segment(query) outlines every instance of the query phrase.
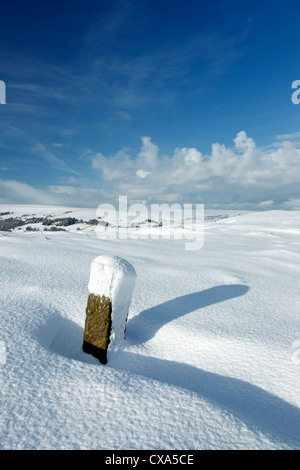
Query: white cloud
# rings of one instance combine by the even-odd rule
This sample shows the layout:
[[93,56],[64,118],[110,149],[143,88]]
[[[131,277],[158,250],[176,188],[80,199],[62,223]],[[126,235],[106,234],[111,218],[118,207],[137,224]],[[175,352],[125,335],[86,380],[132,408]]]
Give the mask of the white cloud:
[[76,193],[77,189],[71,186],[51,186],[50,189],[53,193],[60,194],[66,194],[71,195]]
[[110,155],[109,157],[105,157],[101,152],[94,154],[92,152],[88,151],[85,158],[91,159],[92,164],[92,168],[100,171],[103,181],[117,181],[130,176],[132,172],[136,173],[137,169],[136,164],[132,159],[127,150],[128,149],[122,149],[114,155]]
[[[192,33],[179,41],[167,35],[156,45],[143,51],[138,50],[129,57],[122,53],[122,35],[129,27],[127,12],[115,21],[115,11],[113,21],[106,13],[99,18],[95,18],[87,33],[85,41],[85,65],[81,78],[82,88],[87,89],[94,99],[109,102],[118,109],[122,109],[126,113],[131,110],[153,104],[165,107],[172,105],[178,100],[193,96],[213,90],[216,85],[222,77],[232,71],[232,67],[245,54],[241,45],[246,33],[230,36],[216,30],[203,28],[196,34]],[[115,54],[108,54],[105,45],[119,44]],[[144,2],[137,2],[133,12],[136,19],[138,4],[141,8]],[[123,118],[128,119],[128,114],[124,114]],[[127,7],[121,6],[120,10]],[[118,116],[122,119],[122,113]]]
[[223,144],[217,143],[212,144],[211,154],[203,155],[197,148],[176,148],[171,156],[160,157],[158,146],[152,142],[150,137],[141,137],[142,143],[141,148],[136,157],[130,154],[128,149],[123,149],[113,156],[107,157],[100,153],[91,155],[93,169],[101,169],[101,177],[103,182],[109,182],[111,193],[115,197],[124,194],[133,200],[142,200],[163,202],[171,200],[174,194],[173,202],[202,202],[206,204],[226,204],[255,205],[259,208],[279,207],[292,198],[297,199],[300,195],[299,183],[300,177],[300,150],[291,141],[283,141],[278,147],[268,150],[258,147],[253,139],[247,136],[246,131],[240,131],[233,140],[233,146],[229,148]]
[[294,210],[299,210],[300,212],[300,198],[292,198],[286,201],[282,204],[283,209]]
[[52,186],[41,189],[32,186],[25,183],[14,180],[0,180],[0,204],[14,204],[60,205],[82,207],[97,207],[99,203],[99,196],[101,192],[95,188],[91,189],[83,188],[76,188],[69,186]]
[[76,178],[72,176],[71,176],[67,178],[63,178],[65,177],[60,178],[61,181],[69,185],[76,185],[80,184],[80,182],[81,180]]
[[59,199],[47,191],[38,189],[31,186],[25,183],[14,180],[0,180],[0,192],[1,194],[0,201],[2,204],[9,203],[19,203],[42,204],[59,204]]
[[145,170],[141,169],[139,170],[137,170],[136,174],[138,177],[143,179],[144,178],[145,178],[150,174],[152,173]]
[[138,156],[138,160],[139,164],[143,167],[152,169],[156,167],[158,162],[158,154],[159,150],[157,146],[153,144],[150,137],[142,137],[142,146],[140,152]]
[[248,137],[244,130],[235,135],[231,148],[219,143],[213,143],[209,154],[204,155],[195,147],[176,148],[171,155],[160,155],[158,146],[152,142],[150,137],[142,137],[140,150],[134,155],[126,148],[120,150],[114,155],[106,156],[100,152],[86,151],[83,158],[88,159],[97,176],[98,184],[92,183],[85,179],[77,180],[72,176],[61,181],[60,185],[53,185],[42,190],[17,181],[0,181],[0,203],[18,203],[55,204],[76,206],[95,207],[102,203],[117,203],[119,195],[127,195],[128,202],[169,203],[201,203],[216,208],[253,209],[266,210],[278,208],[287,209],[300,209],[300,150],[294,142],[283,140],[278,147],[269,146],[268,150],[257,146],[252,138]]
[[32,149],[32,152],[46,161],[52,166],[50,167],[70,173],[79,175],[78,174],[78,173],[71,168],[60,158],[59,158],[49,151],[47,149],[44,145],[39,142],[38,141]]
[[292,140],[300,138],[300,132],[296,132],[298,133],[287,134],[277,135],[276,138],[280,140]]
[[181,151],[184,155],[185,161],[187,165],[194,165],[199,164],[202,160],[202,154],[197,149],[193,148],[185,148],[181,149]]
[[274,205],[274,201],[273,200],[269,200],[267,201],[263,201],[258,204],[258,206],[264,209],[269,209]]
[[62,148],[64,147],[64,144],[60,143],[53,143],[53,145],[52,143],[53,147]]

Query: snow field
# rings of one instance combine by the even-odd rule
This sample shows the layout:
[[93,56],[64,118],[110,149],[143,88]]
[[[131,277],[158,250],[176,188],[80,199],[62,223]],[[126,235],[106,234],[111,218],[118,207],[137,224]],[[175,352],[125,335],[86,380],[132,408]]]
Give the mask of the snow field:
[[[99,240],[91,230],[85,233],[73,231],[47,234],[14,232],[0,239],[1,287],[0,291],[1,319],[0,339],[6,346],[6,364],[0,364],[1,398],[0,445],[2,449],[297,449],[300,443],[299,377],[300,364],[293,360],[293,343],[299,339],[300,212],[272,212],[240,215],[206,224],[204,249],[194,252],[184,250],[184,240]],[[112,351],[105,366],[81,350],[91,262],[98,255],[123,257],[134,266],[137,276],[128,320],[126,341],[118,351]],[[45,214],[55,210],[35,207],[33,211]],[[23,215],[26,209],[18,208]]]

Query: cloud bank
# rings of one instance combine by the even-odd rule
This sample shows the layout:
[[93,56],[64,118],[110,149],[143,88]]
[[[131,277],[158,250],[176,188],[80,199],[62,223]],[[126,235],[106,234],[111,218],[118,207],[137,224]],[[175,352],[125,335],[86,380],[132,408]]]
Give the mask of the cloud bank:
[[214,208],[264,210],[277,209],[300,210],[300,150],[292,140],[283,140],[287,135],[277,136],[278,141],[266,148],[259,147],[252,138],[247,136],[246,131],[240,131],[233,140],[231,148],[219,143],[212,144],[210,154],[206,155],[196,148],[192,147],[175,148],[172,155],[162,155],[158,147],[149,136],[142,137],[139,151],[135,155],[126,148],[121,149],[113,155],[106,156],[102,153],[86,150],[82,157],[93,172],[94,178],[89,184],[87,179],[81,184],[82,179],[71,177],[62,184],[54,184],[45,188],[33,188],[24,182],[0,180],[0,203],[25,203],[67,205],[82,207],[96,207],[104,202],[117,204],[119,196],[127,196],[129,202],[158,203],[203,204],[207,207]]
[[101,179],[109,188],[109,193],[115,197],[123,194],[134,201],[159,202],[200,203],[221,206],[227,205],[245,207],[271,208],[279,207],[300,208],[298,202],[300,195],[299,183],[300,177],[300,150],[290,141],[285,140],[270,146],[268,150],[258,147],[253,139],[247,136],[246,131],[241,131],[235,137],[231,149],[220,143],[212,144],[210,155],[203,155],[197,148],[176,148],[171,156],[160,155],[158,146],[152,142],[150,137],[142,137],[142,144],[138,156],[131,155],[127,149],[120,150],[115,155],[105,156],[101,153],[89,153],[88,157],[91,161],[92,168],[98,172]]

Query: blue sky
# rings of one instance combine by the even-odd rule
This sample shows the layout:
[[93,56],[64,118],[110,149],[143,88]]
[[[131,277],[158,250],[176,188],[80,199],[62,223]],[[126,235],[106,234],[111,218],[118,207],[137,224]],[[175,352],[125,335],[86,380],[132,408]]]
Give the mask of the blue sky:
[[91,207],[107,202],[117,201],[119,195],[127,195],[129,202],[204,203],[208,207],[252,209],[300,209],[300,107],[291,102],[293,80],[300,80],[300,46],[299,23],[300,6],[297,1],[199,0],[72,0],[45,2],[31,0],[23,1],[12,0],[0,3],[0,79],[6,83],[6,104],[0,106],[0,203],[58,204]]

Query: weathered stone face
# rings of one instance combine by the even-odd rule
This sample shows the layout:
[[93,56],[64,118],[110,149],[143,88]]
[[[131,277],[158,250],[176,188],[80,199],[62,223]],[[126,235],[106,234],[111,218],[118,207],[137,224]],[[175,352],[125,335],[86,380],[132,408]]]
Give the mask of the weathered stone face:
[[95,258],[91,264],[90,278],[88,286],[89,294],[86,312],[86,321],[84,335],[83,348],[84,352],[90,353],[99,359],[101,363],[107,363],[107,356],[114,351],[121,350],[124,339],[124,334],[136,276],[136,272],[131,264],[122,258],[101,255]]
[[101,363],[105,364],[107,361],[107,350],[109,342],[111,327],[111,318],[112,306],[111,301],[108,297],[92,294],[90,294],[88,298],[86,313],[83,348],[83,351],[91,354],[99,359]]

